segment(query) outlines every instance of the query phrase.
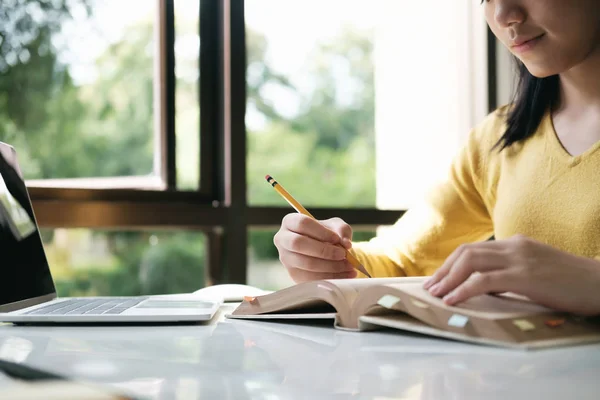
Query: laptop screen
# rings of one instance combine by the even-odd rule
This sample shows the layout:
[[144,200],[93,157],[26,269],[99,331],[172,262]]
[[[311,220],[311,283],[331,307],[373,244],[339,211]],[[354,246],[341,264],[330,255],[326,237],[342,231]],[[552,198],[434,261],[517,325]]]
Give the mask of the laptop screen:
[[15,151],[10,147],[0,142],[0,308],[4,305],[55,293],[55,289],[26,187],[18,165]]

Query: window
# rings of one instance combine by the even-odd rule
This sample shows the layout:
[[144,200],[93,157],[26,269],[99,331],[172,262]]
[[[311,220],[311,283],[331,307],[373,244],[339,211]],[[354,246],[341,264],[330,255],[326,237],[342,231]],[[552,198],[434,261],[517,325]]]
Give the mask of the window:
[[[368,237],[380,226],[392,225],[442,167],[473,125],[496,100],[494,69],[485,63],[494,59],[495,46],[486,47],[485,23],[476,3],[436,4],[434,14],[429,4],[388,0],[335,0],[292,2],[269,0],[63,0],[51,1],[33,0],[26,2],[8,1],[0,10],[0,139],[15,146],[25,173],[38,222],[44,229],[44,238],[62,294],[115,293],[126,289],[89,282],[108,271],[129,271],[127,281],[141,293],[139,269],[113,266],[143,264],[143,256],[164,244],[192,249],[202,267],[181,270],[202,274],[205,283],[242,282],[277,287],[290,283],[283,279],[268,280],[269,264],[276,263],[272,237],[283,216],[292,210],[262,178],[271,173],[318,218],[341,217]],[[140,251],[135,263],[112,247],[124,239]],[[91,249],[89,260],[80,254],[80,247]],[[418,32],[422,46],[409,39]],[[427,19],[430,29],[424,30],[420,21]]]
[[[345,207],[378,207],[384,209],[405,209],[446,170],[447,165],[470,129],[486,113],[485,60],[485,24],[480,14],[476,13],[477,23],[471,23],[478,5],[467,3],[459,7],[452,3],[436,5],[433,13],[429,3],[390,0],[362,1],[332,0],[317,2],[284,2],[273,0],[247,0],[246,5],[246,23],[248,104],[246,118],[248,133],[248,202],[252,205],[282,205],[282,200],[259,179],[266,174],[271,174],[306,206]],[[423,28],[423,20],[428,20],[428,29]]]
[[[166,69],[162,33],[156,1],[134,0],[124,2],[116,0],[76,0],[72,1],[15,3],[4,15],[1,69],[5,108],[0,112],[0,140],[12,144],[20,152],[25,176],[31,186],[114,188],[136,187],[150,189],[161,189],[167,184],[162,173],[165,168],[163,131],[169,129],[161,101],[165,89],[158,78]],[[177,22],[175,31],[176,83],[176,113],[178,151],[177,182],[182,189],[193,189],[199,186],[198,88],[199,54],[198,20],[199,0],[179,0],[173,5]]]
[[156,56],[154,3],[146,1],[121,2],[116,0],[82,1],[70,2],[15,2],[5,13],[4,27],[2,84],[5,94],[0,139],[15,146],[21,155],[21,162],[26,179],[150,176],[154,176],[153,81],[153,68]]
[[175,95],[176,99],[175,108],[176,115],[175,119],[176,135],[176,167],[177,187],[182,190],[197,190],[200,184],[199,177],[200,170],[199,165],[200,152],[199,129],[200,125],[199,82],[200,63],[199,58],[200,54],[199,21],[199,0],[175,0],[174,4],[175,20],[175,68],[176,82]]
[[110,295],[119,296],[192,292],[204,286],[205,258],[205,242],[203,234],[191,231],[116,231],[56,228],[58,229],[43,229],[41,233],[51,270],[59,296],[87,296]]
[[282,199],[259,178],[270,173],[306,206],[351,207],[374,207],[376,203],[375,166],[375,71],[374,56],[376,7],[369,2],[349,2],[329,1],[318,3],[263,1],[249,1],[246,6],[246,24],[248,103],[246,118],[248,133],[248,202],[253,205],[282,205]]
[[[270,173],[309,210],[321,207],[323,219],[339,215],[342,208],[364,208],[372,220],[378,215],[375,210],[406,210],[437,180],[444,176],[451,160],[471,128],[487,111],[487,87],[486,26],[478,5],[467,2],[459,6],[451,2],[436,4],[434,13],[429,2],[339,0],[292,2],[271,0],[246,0],[247,83],[248,199],[249,205],[286,207],[287,203],[260,178]],[[248,280],[281,287],[289,280],[278,266],[277,253],[272,244],[273,231],[251,230],[249,234],[251,247]]]

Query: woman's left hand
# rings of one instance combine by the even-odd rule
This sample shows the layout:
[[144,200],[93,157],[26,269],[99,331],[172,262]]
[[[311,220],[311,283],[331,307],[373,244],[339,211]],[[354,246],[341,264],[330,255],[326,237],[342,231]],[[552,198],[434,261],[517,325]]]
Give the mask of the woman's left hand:
[[463,245],[453,252],[424,286],[433,295],[444,298],[446,304],[452,305],[466,300],[471,297],[488,293],[501,292],[511,292],[523,295],[538,303],[547,307],[580,315],[600,315],[600,261],[570,254],[521,235],[517,235],[509,239],[492,241]]

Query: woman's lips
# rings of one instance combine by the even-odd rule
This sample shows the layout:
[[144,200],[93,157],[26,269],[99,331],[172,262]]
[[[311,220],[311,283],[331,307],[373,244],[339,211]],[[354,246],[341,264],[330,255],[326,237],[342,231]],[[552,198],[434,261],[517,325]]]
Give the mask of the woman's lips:
[[519,38],[517,37],[514,41],[515,44],[510,48],[514,51],[520,53],[526,52],[534,48],[544,36],[544,34],[528,39],[524,38]]

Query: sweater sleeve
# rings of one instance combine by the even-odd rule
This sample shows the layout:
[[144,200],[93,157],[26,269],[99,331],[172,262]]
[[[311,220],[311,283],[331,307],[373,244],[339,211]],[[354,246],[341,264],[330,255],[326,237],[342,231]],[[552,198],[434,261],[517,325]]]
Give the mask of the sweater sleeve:
[[[367,242],[354,243],[352,251],[373,277],[414,276],[431,275],[458,246],[464,243],[488,240],[493,234],[493,225],[490,211],[493,194],[486,188],[485,181],[488,160],[495,142],[492,137],[499,137],[493,130],[498,130],[497,117],[491,114],[483,123],[471,132],[466,143],[454,158],[446,178],[430,190],[423,201],[411,208],[387,231]],[[359,272],[359,277],[365,276]]]

